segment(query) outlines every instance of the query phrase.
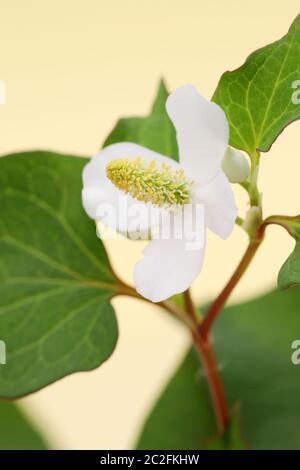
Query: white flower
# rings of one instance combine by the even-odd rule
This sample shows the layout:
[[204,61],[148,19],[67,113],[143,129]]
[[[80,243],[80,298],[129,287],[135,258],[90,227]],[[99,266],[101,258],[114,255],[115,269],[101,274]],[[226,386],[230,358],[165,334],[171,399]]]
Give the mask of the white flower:
[[[143,258],[134,266],[134,281],[136,289],[140,294],[154,302],[159,302],[187,289],[201,271],[204,255],[205,228],[207,227],[225,240],[233,230],[237,212],[233,194],[227,178],[221,168],[222,160],[228,147],[229,135],[229,126],[224,112],[218,105],[203,98],[192,85],[186,85],[174,91],[167,100],[166,109],[176,129],[180,160],[180,164],[160,154],[134,143],[121,143],[110,145],[99,152],[84,168],[82,197],[83,205],[88,215],[96,221],[101,220],[103,213],[103,206],[109,204],[115,208],[116,212],[120,211],[119,202],[121,193],[126,198],[129,208],[137,204],[146,209],[145,216],[140,222],[140,232],[148,230],[150,222],[147,214],[150,209],[164,216],[172,212],[176,219],[187,203],[204,207],[204,217],[196,218],[197,232],[203,241],[195,250],[188,249],[187,244],[190,234],[185,233],[185,237],[178,239],[173,235],[169,240],[160,236],[150,241],[144,252]],[[144,174],[150,182],[150,190],[141,189]],[[110,226],[114,226],[115,220],[106,217],[105,223]]]

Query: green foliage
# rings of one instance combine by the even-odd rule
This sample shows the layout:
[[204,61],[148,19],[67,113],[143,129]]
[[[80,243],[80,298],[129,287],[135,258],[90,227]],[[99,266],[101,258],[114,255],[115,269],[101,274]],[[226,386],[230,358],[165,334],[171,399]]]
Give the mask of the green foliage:
[[[262,449],[300,449],[300,431],[299,427],[300,413],[299,401],[300,391],[300,368],[291,363],[292,341],[300,337],[300,319],[299,312],[300,292],[297,288],[286,291],[275,291],[251,301],[226,308],[221,314],[214,332],[214,341],[228,398],[231,408],[239,402],[241,410],[241,432],[249,448]],[[212,409],[207,394],[207,384],[200,369],[198,357],[192,351],[175,374],[148,418],[139,442],[139,448],[180,449],[180,448],[199,449],[212,446],[215,438]],[[220,443],[214,447],[222,447]]]
[[161,80],[151,112],[148,117],[139,117],[123,118],[118,121],[115,127],[104,142],[104,147],[117,142],[134,142],[178,161],[178,152],[175,129],[165,109],[165,104],[168,94],[165,84]]
[[17,405],[7,402],[0,402],[0,450],[45,450],[47,447],[43,439],[35,429],[31,422],[24,414]]
[[0,158],[0,327],[1,339],[5,341],[7,352],[7,364],[0,367],[0,397],[17,397],[37,390],[70,373],[95,368],[111,355],[117,339],[117,327],[115,315],[109,301],[115,290],[114,280],[103,245],[96,236],[94,223],[84,213],[81,202],[81,173],[87,159],[43,152],[32,152]]
[[300,232],[298,237],[297,236],[295,246],[293,251],[281,268],[278,275],[278,287],[281,289],[285,289],[291,287],[300,286]]
[[222,436],[219,436],[211,440],[208,444],[208,450],[246,450],[248,446],[243,437],[241,432],[240,425],[240,408],[236,406],[236,409],[232,413],[231,420],[227,428]]
[[159,399],[148,420],[141,436],[138,446],[139,449],[198,449],[203,447],[210,436],[215,433],[215,422],[213,414],[207,385],[204,381],[196,352],[192,350],[185,359]]
[[230,125],[230,142],[232,146],[243,150],[252,155],[258,150],[265,152],[269,150],[274,141],[286,126],[300,117],[300,100],[292,101],[292,96],[295,91],[293,84],[300,79],[300,14],[295,20],[286,36],[279,40],[251,54],[241,67],[233,71],[224,73],[212,99],[223,108],[227,115]]
[[296,216],[272,216],[267,219],[265,223],[274,223],[279,225],[286,229],[289,234],[295,239],[295,246],[293,251],[281,268],[278,277],[278,287],[281,289],[285,289],[296,286],[300,284],[300,216],[298,215]]

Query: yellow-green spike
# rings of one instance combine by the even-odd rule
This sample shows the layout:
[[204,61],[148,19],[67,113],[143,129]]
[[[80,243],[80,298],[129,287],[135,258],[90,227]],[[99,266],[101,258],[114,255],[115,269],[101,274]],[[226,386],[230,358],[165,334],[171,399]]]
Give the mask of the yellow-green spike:
[[181,206],[189,202],[191,181],[186,176],[182,169],[173,171],[170,165],[163,163],[159,166],[155,161],[145,162],[140,156],[135,159],[131,160],[124,158],[113,160],[106,165],[106,175],[116,187],[139,201],[147,203],[149,202],[158,207],[163,207],[177,205]]

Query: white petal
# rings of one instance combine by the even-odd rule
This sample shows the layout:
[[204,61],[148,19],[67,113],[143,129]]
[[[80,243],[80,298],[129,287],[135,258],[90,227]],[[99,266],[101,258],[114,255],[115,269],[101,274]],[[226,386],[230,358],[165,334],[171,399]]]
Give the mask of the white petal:
[[197,227],[197,232],[200,236],[202,242],[193,248],[186,239],[156,239],[151,241],[144,251],[144,256],[136,265],[134,269],[134,281],[136,289],[142,296],[154,302],[159,302],[184,291],[189,288],[200,272],[203,264],[205,243],[205,230],[204,223]]
[[235,203],[234,196],[230,185],[224,173],[220,171],[214,179],[209,184],[202,187],[198,187],[195,191],[195,198],[197,203],[204,204],[205,208],[205,223],[211,230],[224,239],[228,238],[234,227],[235,221],[237,214],[237,209]]
[[199,94],[194,86],[190,85],[186,85],[174,91],[167,100],[166,107],[168,113],[177,131],[177,139],[181,164],[190,171],[191,176],[202,184],[206,184],[212,180],[221,167],[221,162],[227,148],[229,137],[229,125],[224,111],[216,104],[207,100]]
[[111,196],[108,190],[99,188],[95,186],[85,186],[82,191],[82,200],[83,206],[85,210],[90,218],[95,219],[96,217],[97,209],[101,203],[105,202],[105,200],[109,200]]
[[240,151],[231,147],[228,147],[225,153],[224,157],[222,161],[222,169],[228,179],[232,183],[239,183],[245,181],[248,177],[250,173],[250,168],[249,163],[245,155]]
[[113,229],[125,234],[131,238],[138,238],[139,233],[143,238],[149,229],[155,230],[157,226],[157,219],[162,209],[155,208],[150,204],[140,203],[135,199],[119,190],[114,185],[106,176],[106,166],[109,161],[120,158],[134,159],[138,157],[141,157],[148,161],[154,160],[159,163],[166,163],[175,169],[181,168],[178,163],[158,153],[136,144],[123,142],[111,145],[98,152],[88,163],[84,168],[83,173],[83,185],[82,198],[83,206],[89,216],[96,220],[101,220],[104,224]]

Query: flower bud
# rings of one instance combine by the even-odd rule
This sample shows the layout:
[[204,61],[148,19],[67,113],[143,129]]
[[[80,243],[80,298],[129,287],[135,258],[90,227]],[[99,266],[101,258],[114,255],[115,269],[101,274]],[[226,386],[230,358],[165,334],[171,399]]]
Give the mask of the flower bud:
[[242,152],[231,147],[228,147],[223,158],[221,166],[223,171],[231,183],[240,183],[246,180],[250,173],[250,169],[248,161],[246,157]]

